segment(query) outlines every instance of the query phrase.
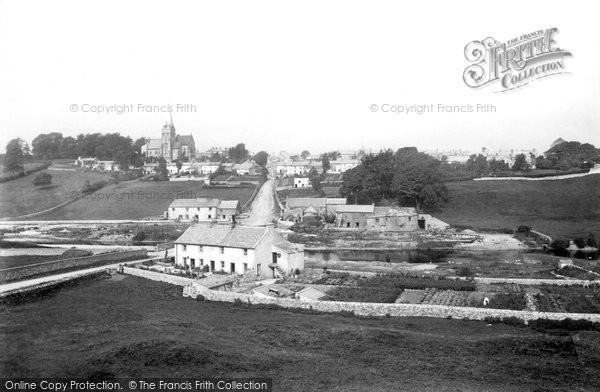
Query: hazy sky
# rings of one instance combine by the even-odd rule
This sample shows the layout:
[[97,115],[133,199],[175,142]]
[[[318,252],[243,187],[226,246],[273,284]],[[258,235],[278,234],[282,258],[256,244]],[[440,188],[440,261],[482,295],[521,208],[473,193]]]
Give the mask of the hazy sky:
[[[194,104],[196,113],[172,113],[178,133],[192,133],[200,150],[244,141],[250,150],[320,150],[414,146],[421,148],[537,148],[542,152],[557,137],[600,145],[600,60],[598,39],[593,29],[598,19],[594,2],[524,1],[481,2],[317,1],[203,1],[54,1],[0,0],[0,130],[2,150],[9,139],[20,137],[30,142],[39,132],[61,131],[65,136],[93,132],[118,132],[133,137],[159,137],[161,127],[168,118],[166,112],[140,113],[138,105]],[[567,75],[544,79],[514,92],[498,94],[489,88],[474,90],[464,84],[462,74],[467,64],[463,49],[468,42],[491,36],[502,42],[550,26],[558,28],[557,43],[574,54],[565,60]],[[456,113],[396,114],[370,111],[370,106],[425,104],[462,105],[495,104],[497,113]],[[134,105],[134,113],[98,114],[81,110],[114,105]]]

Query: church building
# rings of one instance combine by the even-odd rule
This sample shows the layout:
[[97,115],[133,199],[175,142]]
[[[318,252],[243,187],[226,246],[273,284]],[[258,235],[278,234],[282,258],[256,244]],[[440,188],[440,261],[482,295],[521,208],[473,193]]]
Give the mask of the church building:
[[167,122],[162,128],[160,139],[149,139],[147,143],[141,148],[141,152],[148,157],[163,157],[167,160],[185,159],[183,158],[194,159],[196,154],[195,143],[192,135],[177,135],[173,122],[172,117],[170,117],[170,122]]

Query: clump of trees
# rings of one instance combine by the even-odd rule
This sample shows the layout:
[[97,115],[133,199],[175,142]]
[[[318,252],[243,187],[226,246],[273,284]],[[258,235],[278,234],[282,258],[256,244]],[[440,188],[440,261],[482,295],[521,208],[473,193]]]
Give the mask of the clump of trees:
[[584,169],[590,168],[596,163],[600,162],[600,150],[593,145],[588,143],[583,143],[572,141],[558,144],[546,151],[543,156],[538,156],[535,160],[537,169],[548,169],[565,170],[577,168]]
[[135,142],[129,137],[122,136],[118,133],[100,134],[101,133],[85,134],[81,134],[76,137],[63,137],[62,133],[58,132],[53,132],[39,135],[32,141],[33,157],[40,160],[61,159],[75,159],[80,156],[87,157],[95,157],[101,160],[111,160],[120,165],[123,171],[127,171],[130,165],[137,167],[141,167],[144,162],[141,152],[141,147],[147,142],[147,138],[139,138]]
[[448,193],[441,170],[441,162],[429,155],[419,151],[414,147],[406,147],[394,152],[390,150],[364,156],[358,166],[345,172],[342,177],[341,195],[348,198],[349,202],[359,204],[377,203],[383,200],[392,200],[397,201],[401,204],[414,204],[418,210],[424,207],[435,208],[448,199]]
[[6,151],[3,162],[4,170],[6,172],[10,172],[16,174],[23,174],[25,170],[23,165],[24,161],[30,158],[29,148],[27,144],[22,139],[18,138],[16,139],[10,140],[6,147]]
[[250,156],[248,151],[246,148],[244,143],[240,143],[235,146],[236,147],[231,147],[229,150],[229,159],[236,163],[241,163],[247,160]]

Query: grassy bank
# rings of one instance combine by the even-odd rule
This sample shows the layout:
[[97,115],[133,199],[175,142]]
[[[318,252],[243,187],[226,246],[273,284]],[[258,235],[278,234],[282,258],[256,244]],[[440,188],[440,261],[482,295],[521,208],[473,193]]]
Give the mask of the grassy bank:
[[200,302],[181,298],[181,288],[131,277],[119,276],[110,279],[85,284],[55,293],[38,301],[0,308],[0,337],[4,348],[0,353],[0,371],[5,377],[48,376],[121,376],[150,377],[205,376],[220,377],[266,376],[274,378],[274,390],[298,391],[315,390],[366,390],[373,391],[406,390],[432,391],[445,390],[525,391],[542,390],[551,386],[556,391],[579,390],[597,390],[600,386],[600,376],[595,365],[600,358],[591,344],[599,339],[596,333],[587,331],[586,340],[537,332],[527,328],[457,320],[406,318],[367,319],[328,314],[303,314],[280,310],[238,307],[231,304]]
[[449,183],[447,185],[450,196],[449,202],[442,206],[442,210],[432,213],[437,217],[451,224],[472,227],[476,229],[492,229],[515,228],[520,225],[527,225],[553,237],[586,237],[591,232],[596,233],[596,238],[600,237],[600,196],[598,192],[600,188],[600,174],[591,176],[555,181],[469,181]]

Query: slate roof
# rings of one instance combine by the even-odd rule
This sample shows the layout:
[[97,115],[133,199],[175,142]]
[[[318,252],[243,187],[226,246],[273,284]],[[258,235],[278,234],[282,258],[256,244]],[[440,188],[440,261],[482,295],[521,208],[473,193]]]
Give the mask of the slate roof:
[[308,287],[296,293],[296,296],[303,298],[301,299],[312,300],[318,300],[326,296],[326,294],[316,289],[311,287]]
[[374,211],[374,205],[340,205],[336,208],[336,212],[341,213],[373,213]]
[[345,198],[327,198],[326,200],[326,204],[329,205],[346,205],[347,203],[347,199]]
[[324,208],[326,205],[326,198],[287,198],[286,203],[287,208],[305,208],[311,206],[315,208]]
[[214,224],[196,224],[187,229],[174,243],[185,244],[228,247],[250,249],[254,249],[268,232],[266,227],[235,226]]
[[161,139],[149,139],[149,140],[146,145],[146,148],[149,149],[159,149],[162,147],[162,143]]
[[195,199],[175,199],[169,206],[169,208],[184,208],[215,207],[219,207],[221,200],[214,198],[197,198]]
[[181,144],[182,145],[191,145],[193,142],[193,136],[191,135],[177,135],[175,142],[177,142]]
[[237,209],[239,204],[239,201],[237,200],[222,200],[219,206],[220,209]]
[[303,250],[302,246],[298,246],[288,241],[284,241],[276,243],[273,246],[284,251],[286,253],[294,253]]

